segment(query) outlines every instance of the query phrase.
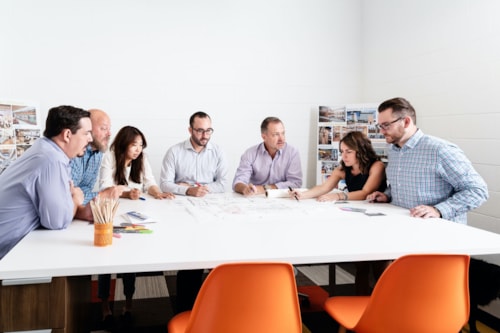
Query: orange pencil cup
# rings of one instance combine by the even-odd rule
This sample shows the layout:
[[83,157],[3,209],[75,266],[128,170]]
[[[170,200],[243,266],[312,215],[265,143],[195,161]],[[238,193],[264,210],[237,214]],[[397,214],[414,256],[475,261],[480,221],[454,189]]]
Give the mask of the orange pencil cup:
[[107,223],[94,223],[94,245],[97,246],[105,246],[110,245],[112,244],[113,232],[113,222],[109,222]]

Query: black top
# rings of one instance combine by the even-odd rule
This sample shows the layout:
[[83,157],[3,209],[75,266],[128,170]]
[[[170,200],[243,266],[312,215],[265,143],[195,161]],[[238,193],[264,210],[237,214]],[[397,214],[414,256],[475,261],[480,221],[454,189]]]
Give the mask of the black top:
[[[355,176],[352,175],[352,167],[345,167],[345,180],[347,187],[348,191],[351,192],[361,190],[365,184],[368,178],[369,174],[363,174],[361,173]],[[387,186],[387,182],[384,180],[380,185],[377,191],[383,192],[385,191]],[[373,161],[370,165],[371,168],[371,165],[376,161]]]

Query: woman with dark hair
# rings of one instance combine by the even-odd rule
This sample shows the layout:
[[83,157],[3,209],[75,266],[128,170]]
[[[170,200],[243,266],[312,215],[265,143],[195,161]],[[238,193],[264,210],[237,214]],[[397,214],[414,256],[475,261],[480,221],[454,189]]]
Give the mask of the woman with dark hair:
[[[297,191],[290,191],[290,197],[293,199],[302,199],[315,198],[319,201],[365,200],[368,194],[378,191],[382,192],[386,190],[387,185],[385,173],[385,167],[376,154],[369,139],[362,132],[354,131],[345,135],[340,141],[340,153],[342,159],[339,166],[335,169],[326,181],[322,184],[303,192]],[[370,266],[372,266],[374,277],[376,281],[390,261],[376,261],[372,262],[357,262],[355,280],[356,294],[361,295],[370,295],[370,290],[369,276],[370,270]],[[331,191],[337,187],[339,180],[345,180],[348,191]]]
[[124,191],[121,197],[136,200],[140,198],[142,192],[146,192],[157,199],[171,199],[175,197],[172,193],[161,191],[154,178],[151,167],[143,151],[148,146],[144,134],[138,129],[131,126],[124,126],[117,134],[111,145],[110,150],[103,158],[100,171],[100,188],[103,189],[115,185],[124,185],[129,187],[129,191]]
[[[147,145],[144,134],[137,128],[130,126],[124,126],[117,134],[111,145],[110,149],[104,156],[101,165],[99,182],[101,190],[115,185],[123,185],[128,187],[128,190],[123,192],[121,197],[136,200],[140,198],[143,192],[145,192],[157,199],[171,199],[175,197],[172,193],[162,192],[158,186],[154,178],[151,167],[143,151]],[[102,301],[103,324],[105,329],[112,329],[114,325],[114,319],[109,304],[109,296],[111,276],[108,274],[98,276],[98,296]],[[131,321],[131,316],[132,298],[135,291],[135,273],[122,273],[124,295],[126,298],[122,316],[125,321]]]
[[[365,200],[367,195],[376,190],[382,192],[386,189],[386,185],[385,167],[376,154],[369,139],[362,133],[357,131],[353,131],[345,135],[340,141],[340,153],[342,159],[339,166],[337,167],[323,184],[314,187],[307,191],[302,192],[298,191],[292,191],[289,197],[301,199],[315,198],[319,201],[358,200]],[[340,180],[345,180],[347,186],[348,192],[330,192],[337,187]]]

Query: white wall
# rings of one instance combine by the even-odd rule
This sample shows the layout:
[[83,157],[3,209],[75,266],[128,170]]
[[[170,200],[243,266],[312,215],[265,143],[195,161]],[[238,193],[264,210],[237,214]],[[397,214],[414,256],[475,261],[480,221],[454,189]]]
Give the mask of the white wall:
[[490,198],[486,204],[468,215],[469,224],[500,233],[500,176],[500,103],[498,99],[500,90],[500,22],[497,17],[500,12],[500,2],[495,0],[418,0],[410,1],[388,0],[362,1],[362,33],[363,66],[362,99],[382,101],[396,96],[407,97],[417,110],[417,124],[426,133],[442,137],[458,144],[465,152],[481,175],[485,178],[489,188]]
[[500,23],[495,16],[500,10],[500,2],[493,0],[306,0],[266,0],[244,1],[218,0],[87,0],[0,0],[0,100],[33,101],[41,107],[43,120],[49,107],[62,104],[102,108],[111,115],[115,132],[124,125],[131,124],[143,130],[149,140],[148,153],[158,178],[162,156],[168,147],[187,137],[188,117],[197,110],[204,110],[212,116],[215,130],[213,141],[220,144],[229,155],[231,179],[243,150],[260,141],[259,124],[265,116],[276,115],[285,122],[288,141],[300,149],[307,187],[315,183],[316,159],[316,106],[379,101],[396,96],[407,97],[417,109],[419,125],[425,132],[443,137],[459,144],[488,183],[491,199],[469,216],[469,224],[500,232],[500,177],[499,129],[500,113],[496,97],[500,88]]
[[254,0],[244,1],[222,0],[89,0],[85,1],[49,0],[0,0],[0,100],[33,101],[39,104],[44,121],[48,109],[53,106],[67,104],[88,108],[101,108],[111,115],[114,133],[124,125],[133,125],[141,129],[147,137],[149,154],[155,175],[159,176],[161,160],[168,147],[188,137],[188,117],[200,109],[211,115],[215,131],[212,141],[221,145],[229,157],[231,181],[242,153],[247,147],[260,142],[260,123],[267,116],[278,116],[285,122],[288,142],[300,148],[306,184],[311,186],[315,184],[316,106],[358,101],[360,94],[360,1],[342,0]]

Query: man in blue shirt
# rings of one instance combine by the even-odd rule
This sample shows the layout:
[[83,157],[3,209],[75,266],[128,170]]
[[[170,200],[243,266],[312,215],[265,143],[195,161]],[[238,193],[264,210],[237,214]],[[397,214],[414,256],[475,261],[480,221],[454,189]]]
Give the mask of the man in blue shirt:
[[92,141],[90,115],[88,111],[70,106],[60,106],[49,109],[43,138],[39,139],[18,159],[13,162],[0,176],[0,259],[4,257],[23,237],[31,231],[41,226],[48,229],[64,229],[71,223],[78,207],[85,200],[81,189],[73,186],[70,175],[70,159],[84,154],[86,146]]
[[486,201],[488,197],[487,185],[483,179],[476,171],[461,149],[452,143],[436,137],[425,135],[416,125],[416,112],[410,103],[403,98],[393,98],[382,103],[378,109],[378,128],[385,137],[386,142],[390,144],[388,155],[388,165],[386,169],[389,186],[385,193],[375,192],[369,195],[367,199],[376,202],[391,202],[395,205],[410,209],[411,216],[425,218],[442,218],[460,223],[467,224],[467,212],[478,207]]
[[84,220],[93,221],[92,213],[88,202],[99,194],[106,197],[118,198],[123,190],[123,186],[114,186],[106,189],[100,192],[94,191],[100,168],[102,157],[108,148],[111,135],[111,129],[110,118],[104,111],[96,109],[89,110],[92,127],[92,141],[87,147],[83,156],[77,157],[71,161],[71,177],[75,186],[81,188],[85,197],[82,205],[79,205],[75,218]]

